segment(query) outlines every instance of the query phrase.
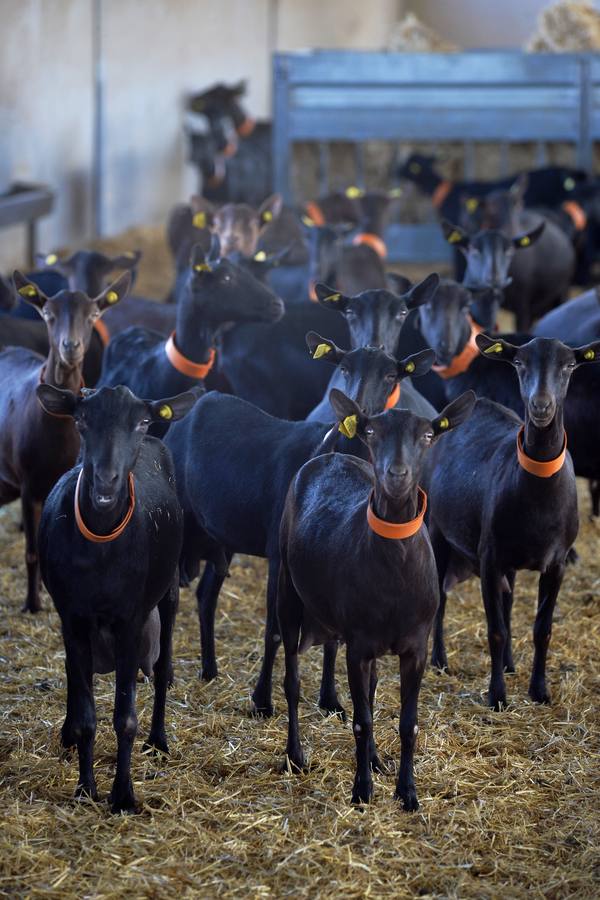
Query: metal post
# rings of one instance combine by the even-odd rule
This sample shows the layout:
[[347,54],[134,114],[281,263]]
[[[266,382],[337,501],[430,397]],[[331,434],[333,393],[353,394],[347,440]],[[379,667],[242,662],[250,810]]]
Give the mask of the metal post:
[[93,132],[92,187],[92,225],[94,237],[102,236],[104,232],[103,196],[104,182],[103,160],[104,140],[103,98],[104,90],[104,67],[102,55],[102,0],[92,0],[92,48],[93,70],[93,117],[92,128]]

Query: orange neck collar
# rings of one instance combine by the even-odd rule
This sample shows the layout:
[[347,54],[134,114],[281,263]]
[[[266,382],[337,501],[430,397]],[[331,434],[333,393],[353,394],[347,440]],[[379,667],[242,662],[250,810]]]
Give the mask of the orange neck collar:
[[238,135],[243,138],[246,138],[250,136],[254,130],[256,125],[256,121],[250,117],[246,117],[240,125],[236,129]]
[[479,350],[475,341],[476,336],[483,331],[483,328],[479,325],[468,315],[471,332],[468,340],[462,351],[452,359],[451,363],[447,366],[439,366],[435,365],[431,367],[441,378],[446,379],[454,377],[467,371],[474,359],[479,355]]
[[417,533],[421,528],[427,507],[427,495],[419,486],[418,493],[421,503],[421,510],[414,519],[404,523],[391,523],[378,518],[373,511],[372,506],[372,494],[370,495],[367,507],[367,521],[369,526],[372,531],[381,537],[398,540],[406,539]]
[[94,323],[94,329],[98,334],[101,340],[104,347],[108,346],[110,339],[110,334],[109,330],[106,325],[101,319],[97,319]]
[[401,392],[401,387],[400,383],[397,383],[387,399],[384,409],[387,410],[394,408],[398,402],[400,398]]
[[[72,419],[72,416],[68,415],[50,412],[42,407],[47,415],[51,416],[55,418],[64,419]],[[39,383],[44,385],[45,379],[46,364],[44,364],[40,372]],[[80,381],[79,394],[85,386],[85,382],[82,376]]]
[[377,235],[373,233],[364,232],[356,235],[353,239],[353,245],[357,246],[363,244],[367,245],[373,249],[381,259],[385,259],[387,255],[387,249],[384,241]]
[[524,426],[521,427],[517,435],[517,456],[519,465],[527,472],[538,477],[545,478],[549,478],[561,470],[564,464],[566,458],[567,444],[567,438],[565,431],[564,438],[563,448],[560,454],[554,459],[549,461],[543,462],[535,460],[526,455],[523,447],[524,435]]
[[83,521],[79,507],[79,491],[84,469],[82,467],[77,480],[74,496],[74,508],[75,520],[78,528],[83,537],[90,541],[97,543],[106,543],[111,542],[117,538],[124,532],[132,517],[135,507],[135,490],[133,474],[130,472],[128,476],[129,495],[130,503],[128,511],[120,524],[107,535],[99,535],[92,532],[88,529]]
[[448,180],[443,180],[438,183],[432,195],[432,203],[434,208],[438,209],[442,206],[448,195],[453,187],[453,183]]
[[216,353],[214,348],[210,348],[208,362],[200,364],[195,363],[185,357],[177,348],[175,342],[175,333],[173,330],[165,345],[165,351],[171,365],[178,371],[186,376],[198,379],[204,379],[208,375],[212,368],[214,363]]
[[308,216],[316,226],[321,227],[325,225],[325,217],[318,203],[314,201],[310,201],[305,204],[305,211]]
[[583,231],[587,224],[587,215],[583,208],[575,201],[565,201],[562,205],[562,209],[567,213],[573,222],[576,231]]

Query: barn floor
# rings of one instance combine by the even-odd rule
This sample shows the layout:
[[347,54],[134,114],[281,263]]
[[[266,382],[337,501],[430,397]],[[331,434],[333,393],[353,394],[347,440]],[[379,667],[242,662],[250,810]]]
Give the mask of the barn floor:
[[[198,679],[198,633],[193,592],[183,590],[175,638],[176,682],[169,695],[167,715],[171,754],[167,761],[142,755],[140,746],[149,726],[153,686],[139,683],[140,736],[134,752],[133,775],[141,812],[138,816],[111,817],[106,802],[116,759],[112,723],[113,676],[96,678],[98,721],[95,768],[101,802],[73,801],[78,765],[60,752],[58,736],[65,709],[64,655],[57,617],[46,594],[43,613],[34,618],[19,613],[25,590],[24,552],[17,505],[0,511],[0,754],[0,895],[31,897],[252,897],[263,896],[592,898],[600,896],[600,746],[598,650],[600,643],[600,560],[597,552],[600,526],[589,521],[586,488],[581,483],[581,527],[578,566],[569,568],[559,602],[549,660],[553,706],[537,707],[526,699],[536,578],[524,574],[518,579],[514,615],[516,675],[508,677],[509,708],[495,715],[483,705],[488,669],[485,625],[478,583],[470,582],[451,595],[446,618],[451,675],[426,673],[420,703],[420,731],[415,769],[421,809],[407,816],[393,799],[395,771],[399,760],[397,667],[394,659],[382,659],[375,715],[375,736],[390,773],[376,776],[372,805],[356,810],[349,802],[354,769],[354,745],[350,723],[322,715],[316,707],[321,654],[313,649],[302,659],[301,727],[312,770],[298,778],[281,772],[286,729],[281,658],[276,666],[275,716],[267,722],[250,717],[250,694],[260,663],[265,574],[264,562],[241,558],[225,585],[216,623],[220,678],[208,685]],[[350,709],[342,652],[337,676],[346,707]]]

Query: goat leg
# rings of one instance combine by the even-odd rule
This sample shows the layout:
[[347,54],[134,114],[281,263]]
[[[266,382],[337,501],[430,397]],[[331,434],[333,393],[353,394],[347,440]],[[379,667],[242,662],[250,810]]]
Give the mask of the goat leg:
[[548,647],[551,639],[553,612],[564,575],[565,566],[559,563],[540,575],[538,591],[538,605],[534,627],[534,658],[531,679],[529,687],[529,695],[534,702],[545,703],[550,703],[550,697],[546,683],[546,662]]

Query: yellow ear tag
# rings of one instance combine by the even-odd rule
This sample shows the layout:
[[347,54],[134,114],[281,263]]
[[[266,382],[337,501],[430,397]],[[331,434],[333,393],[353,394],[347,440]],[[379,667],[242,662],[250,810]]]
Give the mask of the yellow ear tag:
[[595,353],[593,350],[589,349],[584,353],[584,359],[588,361],[595,359]]
[[262,213],[262,219],[264,222],[268,222],[272,221],[273,217],[273,215],[271,211],[267,210]]
[[345,436],[349,438],[353,438],[356,434],[358,419],[357,421],[357,416],[354,414],[345,418],[339,425],[339,431]]
[[264,250],[261,250],[254,254],[254,260],[258,262],[265,262],[267,258],[267,256]]
[[316,346],[312,359],[318,359],[324,356],[332,350],[331,346],[325,343],[321,343]]
[[167,404],[163,404],[159,409],[159,414],[163,419],[170,420],[173,416],[173,409]]
[[493,353],[503,353],[503,348],[502,343],[496,342],[484,351],[486,354]]
[[308,227],[314,227],[315,224],[313,220],[309,217],[305,215],[301,217],[302,222]]
[[519,244],[521,247],[525,247],[530,245],[531,244],[531,240],[528,236],[524,236],[524,237],[520,239]]
[[563,185],[565,190],[570,191],[574,189],[575,187],[575,182],[573,178],[571,177],[567,177],[564,182]]
[[106,299],[109,304],[113,304],[117,302],[119,300],[119,296],[113,289],[106,294]]
[[461,239],[461,233],[456,230],[451,232],[447,239],[448,242],[452,244],[459,242]]
[[27,284],[29,285],[25,285],[18,289],[18,293],[22,296],[31,298],[37,296],[37,291],[34,286]]
[[356,186],[349,186],[345,192],[346,196],[350,199],[356,199],[361,197],[365,194],[363,190]]
[[135,258],[135,253],[131,251],[127,251],[123,254],[126,258],[133,259]]
[[449,422],[448,418],[445,417],[440,420],[439,425],[438,424],[439,429],[444,430],[448,429],[450,423]]
[[405,372],[410,373],[414,372],[415,368],[415,364],[413,361],[409,361],[405,366]]
[[58,258],[56,254],[53,253],[48,255],[45,259],[45,263],[48,265],[54,265],[58,260]]
[[202,264],[195,264],[193,267],[194,271],[199,272],[210,272],[211,268],[209,264],[205,263],[200,263]]
[[389,197],[393,198],[397,198],[402,196],[403,192],[402,188],[398,187],[394,187],[396,188],[392,188],[389,192]]
[[477,209],[479,205],[479,201],[475,198],[469,198],[466,202],[466,207],[468,211],[472,213]]
[[414,174],[418,174],[421,170],[421,165],[415,162],[412,162],[409,167],[409,171]]
[[202,229],[206,227],[206,216],[205,212],[198,212],[192,217],[192,222],[193,226],[199,229]]
[[335,303],[339,302],[341,295],[340,293],[334,293],[324,298],[325,303],[326,302],[331,302]]

